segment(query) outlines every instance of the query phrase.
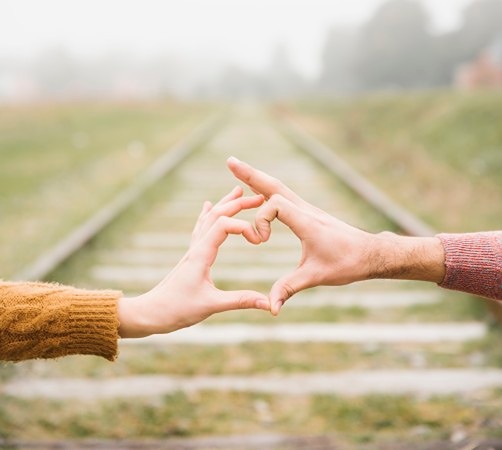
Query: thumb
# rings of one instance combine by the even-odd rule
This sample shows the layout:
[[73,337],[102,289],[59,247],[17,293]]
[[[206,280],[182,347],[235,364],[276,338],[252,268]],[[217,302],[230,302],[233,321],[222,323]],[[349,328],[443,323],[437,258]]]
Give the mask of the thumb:
[[297,268],[295,271],[280,278],[274,283],[271,289],[269,297],[270,299],[270,310],[273,315],[278,315],[284,303],[295,294],[311,286],[309,278],[302,268]]
[[222,312],[231,310],[246,309],[261,309],[266,311],[270,311],[270,305],[269,298],[265,295],[255,291],[249,290],[236,290],[234,291],[219,291],[217,307],[217,312]]

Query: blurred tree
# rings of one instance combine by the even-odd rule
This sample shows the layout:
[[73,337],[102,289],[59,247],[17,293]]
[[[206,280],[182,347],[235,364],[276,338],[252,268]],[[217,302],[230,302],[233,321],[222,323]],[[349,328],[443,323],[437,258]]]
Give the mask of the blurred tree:
[[357,37],[357,31],[353,29],[345,29],[338,27],[333,27],[328,33],[322,52],[321,59],[321,74],[319,80],[319,87],[323,92],[334,93],[352,92],[356,86],[354,75],[354,60]]
[[488,47],[498,37],[502,36],[502,0],[473,0],[464,10],[462,24],[457,30],[435,37],[434,51],[435,61],[432,82],[438,85],[450,85],[457,69],[461,64],[472,60]]
[[228,66],[221,75],[217,86],[212,88],[210,94],[217,97],[221,97],[235,99],[261,98],[265,96],[267,90],[264,85],[262,77],[249,71],[237,66]]
[[305,82],[296,69],[294,65],[287,47],[283,43],[276,46],[272,55],[269,66],[264,75],[264,80],[269,96],[273,98],[281,98],[300,95],[305,89]]
[[363,28],[359,37],[356,50],[355,72],[361,89],[390,88],[405,88],[424,87],[430,85],[430,75],[433,62],[432,50],[433,46],[433,39],[429,31],[429,18],[421,3],[415,0],[389,0],[381,6],[370,20]]
[[464,9],[463,20],[463,25],[458,34],[457,45],[460,58],[464,60],[471,59],[477,55],[482,49],[487,47],[498,35],[502,34],[502,0],[475,0]]
[[67,96],[74,93],[77,94],[80,89],[79,77],[80,69],[79,64],[75,58],[63,47],[55,47],[45,51],[34,63],[32,69],[34,77],[36,78],[41,89],[46,95],[55,96]]

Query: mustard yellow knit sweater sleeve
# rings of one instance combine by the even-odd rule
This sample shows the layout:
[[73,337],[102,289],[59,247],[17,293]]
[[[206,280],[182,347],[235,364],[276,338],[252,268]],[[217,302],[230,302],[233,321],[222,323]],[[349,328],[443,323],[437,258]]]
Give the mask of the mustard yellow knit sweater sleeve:
[[115,360],[117,353],[118,327],[117,302],[122,294],[117,291],[93,291],[55,284],[36,282],[4,282],[0,280],[0,360],[11,361],[18,361],[35,358],[51,358],[75,354],[89,354],[101,356],[109,360]]

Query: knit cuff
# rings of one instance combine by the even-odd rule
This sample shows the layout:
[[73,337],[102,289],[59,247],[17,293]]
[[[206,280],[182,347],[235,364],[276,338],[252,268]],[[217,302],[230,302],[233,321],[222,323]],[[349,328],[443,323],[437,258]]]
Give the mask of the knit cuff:
[[487,232],[483,233],[455,234],[437,234],[443,245],[445,252],[446,275],[440,286],[445,288],[467,292],[493,299],[502,300],[502,232]]
[[51,358],[76,354],[85,354],[101,356],[111,361],[117,357],[118,323],[117,301],[123,295],[117,291],[99,291],[85,290],[56,284],[40,283],[6,283],[0,282],[0,359],[14,361],[36,358]]

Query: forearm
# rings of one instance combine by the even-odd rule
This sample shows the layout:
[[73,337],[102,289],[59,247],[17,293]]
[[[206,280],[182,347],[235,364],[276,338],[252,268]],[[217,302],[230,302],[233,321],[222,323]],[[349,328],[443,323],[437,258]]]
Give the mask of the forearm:
[[42,283],[30,283],[0,282],[0,360],[18,361],[35,358],[51,358],[75,354],[88,354],[100,356],[113,361],[117,353],[118,328],[117,303],[122,293],[114,291],[92,291],[54,284]]
[[388,232],[374,235],[367,257],[369,278],[416,280],[441,283],[445,276],[445,253],[441,241],[436,237],[415,237],[401,236]]
[[502,299],[502,232],[459,234],[441,234],[434,237],[423,238],[400,236],[392,233],[384,232],[374,236],[368,251],[368,278],[380,278],[418,280],[434,282],[445,288],[467,292],[493,299]]

